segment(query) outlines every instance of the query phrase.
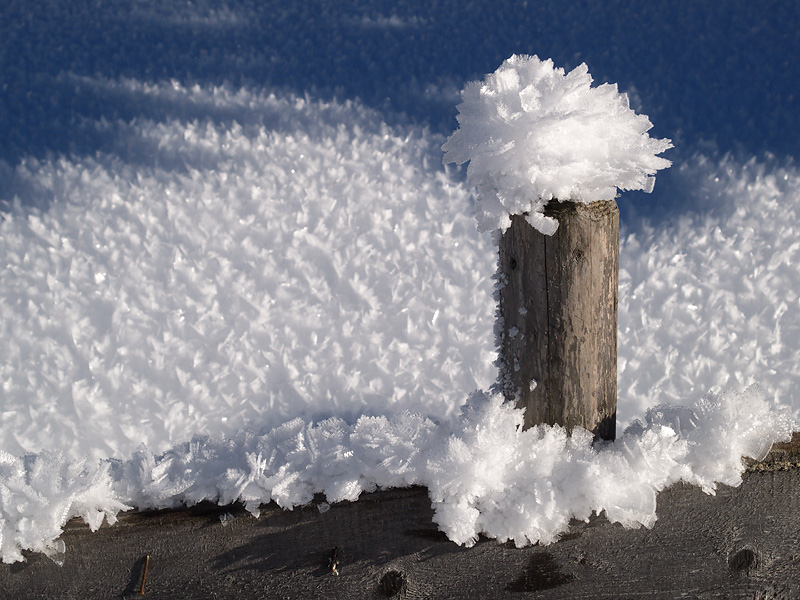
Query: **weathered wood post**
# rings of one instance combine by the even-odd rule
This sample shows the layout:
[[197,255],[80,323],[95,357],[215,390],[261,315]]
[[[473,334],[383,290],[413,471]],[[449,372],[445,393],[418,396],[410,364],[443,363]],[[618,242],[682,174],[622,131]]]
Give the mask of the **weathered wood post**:
[[588,430],[600,439],[614,440],[616,425],[616,357],[619,253],[619,213],[614,199],[618,190],[653,190],[655,172],[672,164],[657,155],[673,146],[669,139],[651,139],[647,132],[653,127],[648,118],[631,110],[627,96],[610,83],[594,87],[585,63],[567,73],[537,56],[513,55],[481,82],[471,82],[464,88],[458,110],[459,127],[443,146],[445,163],[468,164],[467,182],[475,191],[475,213],[480,230],[495,232],[499,248],[499,313],[496,328],[501,369],[498,380],[506,399],[525,410],[524,425],[560,424],[570,432],[577,426]]
[[564,425],[569,432],[577,425],[591,431],[600,439],[614,440],[616,425],[616,358],[619,251],[619,213],[615,200],[589,203],[550,201],[544,215],[557,219],[559,226],[552,236],[544,235],[532,227],[522,215],[513,215],[511,226],[502,234],[499,246],[499,308],[502,326],[499,342],[502,361],[501,380],[505,396],[525,410],[525,427],[543,423]]

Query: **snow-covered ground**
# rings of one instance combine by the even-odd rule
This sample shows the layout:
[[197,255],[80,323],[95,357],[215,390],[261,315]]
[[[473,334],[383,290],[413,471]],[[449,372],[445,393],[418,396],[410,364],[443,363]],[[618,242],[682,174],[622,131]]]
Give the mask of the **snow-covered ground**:
[[[553,539],[568,517],[599,509],[627,524],[652,522],[654,491],[681,477],[711,488],[712,482],[735,483],[739,452],[762,453],[761,440],[786,434],[791,424],[779,404],[800,415],[796,368],[800,360],[800,243],[795,238],[800,206],[800,173],[790,157],[797,154],[797,65],[790,58],[798,40],[798,9],[788,1],[757,9],[744,2],[682,4],[552,3],[420,6],[412,2],[385,13],[364,1],[333,7],[323,3],[122,2],[110,7],[8,0],[0,10],[3,85],[0,94],[0,547],[4,561],[18,560],[20,548],[42,549],[58,559],[60,527],[73,514],[95,526],[127,505],[141,508],[202,500],[299,503],[324,490],[331,501],[355,498],[362,489],[419,482],[429,486],[440,526],[464,543],[481,531],[520,542]],[[596,80],[618,82],[636,110],[650,115],[656,136],[672,138],[676,148],[651,197],[634,192],[620,198],[622,214],[618,413],[620,430],[658,404],[690,405],[694,412],[660,409],[605,454],[559,438],[558,430],[516,433],[514,413],[483,392],[495,378],[492,287],[496,253],[487,235],[478,233],[463,172],[442,167],[442,143],[454,127],[459,89],[517,52],[535,53],[569,69],[586,60]],[[552,477],[584,468],[601,482],[628,480],[621,496],[584,497],[579,486]],[[527,453],[561,466],[522,480],[497,465]],[[513,501],[528,512],[516,522],[491,508]]]
[[22,162],[12,180],[17,197],[36,197],[50,206],[44,212],[12,207],[1,224],[0,251],[6,258],[0,277],[3,337],[0,364],[4,389],[3,448],[16,454],[56,447],[75,457],[127,457],[142,443],[158,453],[196,433],[232,433],[243,427],[270,428],[297,416],[311,421],[335,415],[354,421],[358,416],[413,410],[440,420],[455,414],[469,391],[491,384],[494,252],[487,239],[476,234],[466,188],[447,176],[441,164],[441,138],[418,128],[390,130],[370,108],[232,91],[92,80],[81,84],[102,85],[147,98],[234,110],[249,124],[170,120],[119,124],[119,146],[136,153],[135,163],[115,153]]

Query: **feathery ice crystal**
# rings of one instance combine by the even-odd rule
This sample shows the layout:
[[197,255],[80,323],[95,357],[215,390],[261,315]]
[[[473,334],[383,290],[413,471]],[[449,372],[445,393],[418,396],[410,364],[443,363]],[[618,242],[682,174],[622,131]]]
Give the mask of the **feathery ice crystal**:
[[627,95],[619,92],[615,83],[594,87],[585,63],[566,74],[562,68],[555,68],[551,59],[542,62],[537,56],[513,55],[482,81],[470,82],[463,91],[457,118],[460,126],[443,145],[445,163],[468,163],[468,184],[477,190],[476,214],[480,231],[507,230],[512,214],[525,214],[528,221],[541,232],[550,235],[556,231],[557,221],[543,215],[544,207],[550,199],[590,202],[613,199],[617,189],[653,191],[655,171],[671,166],[670,161],[656,155],[672,147],[671,140],[650,138],[647,132],[653,127],[647,116],[636,114],[629,106]]

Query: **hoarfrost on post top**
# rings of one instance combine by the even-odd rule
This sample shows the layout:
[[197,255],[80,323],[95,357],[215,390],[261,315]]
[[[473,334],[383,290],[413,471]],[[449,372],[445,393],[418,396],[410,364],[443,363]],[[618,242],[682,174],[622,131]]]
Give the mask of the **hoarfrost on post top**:
[[549,200],[590,202],[614,199],[618,189],[652,191],[656,171],[670,166],[672,162],[656,155],[672,147],[671,139],[651,139],[647,133],[653,126],[647,116],[636,114],[629,106],[627,95],[619,93],[615,83],[594,87],[586,64],[580,65],[567,74],[550,60],[542,61],[536,56],[514,55],[483,80],[469,83],[463,91],[458,117],[459,127],[443,146],[445,163],[469,164],[467,171],[468,184],[477,190],[476,214],[480,231],[507,230],[513,214],[525,214],[529,223],[543,233],[550,235],[557,229],[557,221],[542,214]]

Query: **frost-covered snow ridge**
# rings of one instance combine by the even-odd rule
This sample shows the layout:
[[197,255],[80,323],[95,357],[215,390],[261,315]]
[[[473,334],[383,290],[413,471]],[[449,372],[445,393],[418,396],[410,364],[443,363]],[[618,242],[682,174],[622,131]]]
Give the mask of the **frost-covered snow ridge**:
[[717,161],[698,154],[672,172],[683,178],[681,193],[701,212],[686,211],[673,222],[622,228],[620,239],[620,272],[618,354],[618,389],[622,414],[635,415],[654,403],[677,403],[712,390],[741,389],[758,382],[775,404],[791,406],[797,416],[800,384],[800,237],[800,170],[795,163],[768,158],[741,162],[728,155]]
[[489,239],[475,235],[466,188],[442,172],[439,149],[444,138],[420,128],[391,129],[374,112],[354,103],[327,103],[243,89],[75,77],[72,84],[105,90],[133,102],[160,104],[166,114],[208,115],[202,120],[171,118],[94,124],[110,141],[104,153],[21,162],[7,179],[14,184],[0,193],[11,208],[0,216],[0,432],[0,448],[16,455],[56,448],[68,457],[128,458],[141,443],[158,453],[197,434],[232,433],[243,427],[270,428],[297,417],[317,421],[333,415],[347,419],[412,410],[438,420],[452,417],[470,391],[490,385],[494,378],[492,278],[495,260]]
[[472,395],[451,427],[408,413],[385,417],[361,417],[352,426],[337,417],[310,425],[297,418],[261,435],[244,430],[231,437],[199,436],[156,457],[143,447],[128,460],[72,461],[50,452],[18,458],[0,452],[0,552],[5,563],[23,560],[22,549],[44,552],[57,562],[63,561],[64,543],[58,539],[68,518],[81,516],[93,530],[128,507],[161,508],[210,500],[223,504],[240,501],[257,517],[260,504],[274,501],[286,509],[311,502],[315,492],[324,492],[327,502],[354,501],[364,491],[417,484],[427,486],[435,511],[434,521],[455,543],[473,545],[480,534],[521,545],[554,542],[573,518],[584,519],[602,511],[611,520],[627,527],[652,526],[656,520],[656,492],[679,480],[695,484],[712,494],[718,483],[735,486],[741,482],[742,456],[762,458],[774,442],[790,437],[794,424],[787,409],[771,410],[761,390],[751,386],[747,391],[706,397],[691,407],[657,407],[649,411],[645,423],[635,422],[617,442],[593,448],[591,433],[578,429],[569,437],[562,427],[540,426],[522,431],[523,412],[504,402],[502,397],[479,392]]
[[542,61],[536,56],[514,55],[481,82],[470,82],[463,91],[458,117],[459,127],[443,146],[445,163],[468,163],[468,184],[477,190],[476,216],[481,231],[506,230],[510,224],[510,215],[521,214],[538,230],[549,235],[556,231],[557,221],[543,215],[544,206],[551,200],[590,202],[613,199],[619,189],[653,191],[655,172],[670,166],[671,162],[656,155],[672,147],[670,139],[651,139],[647,133],[653,127],[647,116],[636,114],[629,106],[627,95],[619,93],[615,83],[592,87],[592,78],[585,63],[566,74],[550,60]]

